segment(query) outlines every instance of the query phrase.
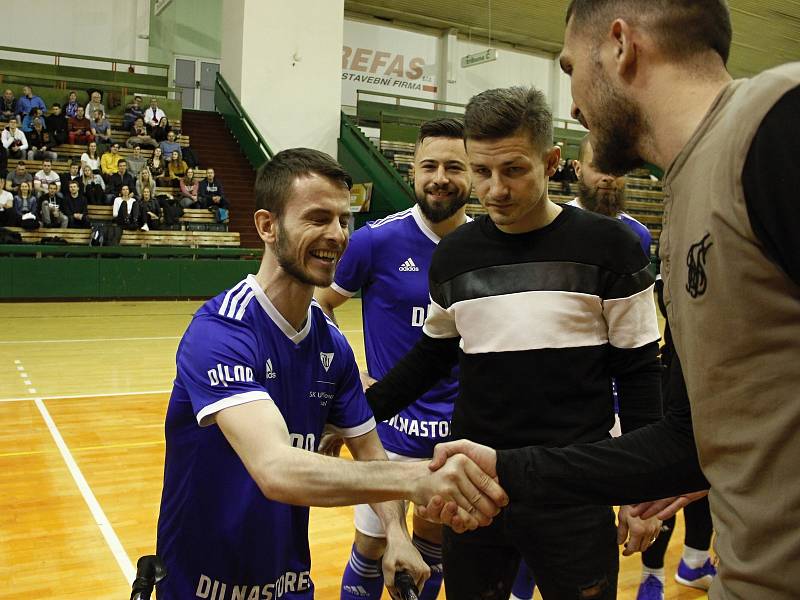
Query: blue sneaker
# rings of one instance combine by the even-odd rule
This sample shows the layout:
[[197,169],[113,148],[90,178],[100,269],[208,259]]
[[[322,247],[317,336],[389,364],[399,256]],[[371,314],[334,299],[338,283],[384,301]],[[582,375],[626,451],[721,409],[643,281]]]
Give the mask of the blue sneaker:
[[636,600],[664,600],[664,585],[655,575],[650,575],[640,584],[637,595]]
[[691,568],[681,559],[678,569],[675,575],[675,580],[679,583],[683,585],[699,589],[708,590],[714,577],[717,572],[710,559],[707,559],[705,563],[699,568]]

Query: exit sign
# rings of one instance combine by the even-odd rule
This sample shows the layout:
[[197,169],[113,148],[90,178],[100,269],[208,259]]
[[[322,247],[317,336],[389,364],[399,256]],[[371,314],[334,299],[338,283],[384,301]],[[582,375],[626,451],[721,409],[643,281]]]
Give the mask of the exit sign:
[[497,49],[490,48],[482,52],[468,55],[461,58],[461,66],[464,68],[497,60],[498,54]]

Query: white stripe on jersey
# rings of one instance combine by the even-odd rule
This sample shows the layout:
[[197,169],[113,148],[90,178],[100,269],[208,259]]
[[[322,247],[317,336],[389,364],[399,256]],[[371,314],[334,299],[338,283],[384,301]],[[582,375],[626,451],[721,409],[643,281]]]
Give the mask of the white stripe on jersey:
[[246,280],[243,280],[229,290],[228,291],[225,296],[222,305],[217,313],[224,316],[228,307],[229,302],[232,295],[238,291],[246,282]]
[[232,297],[231,301],[230,306],[225,316],[233,318],[237,311],[239,306],[239,302],[252,290],[249,286],[245,285]]
[[243,316],[248,305],[256,293],[252,290],[250,290],[241,303],[238,311],[234,317],[237,320],[241,320]]
[[375,221],[367,225],[372,228],[376,228],[394,221],[403,219],[407,218],[412,215],[413,207],[405,210]]

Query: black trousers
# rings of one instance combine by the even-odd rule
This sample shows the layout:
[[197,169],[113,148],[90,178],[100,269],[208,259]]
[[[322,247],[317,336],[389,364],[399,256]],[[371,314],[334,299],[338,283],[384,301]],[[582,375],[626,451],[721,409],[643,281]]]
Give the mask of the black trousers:
[[443,552],[444,577],[448,596],[458,600],[507,600],[521,559],[526,560],[544,600],[616,600],[619,559],[614,512],[608,506],[543,506],[531,508],[512,504],[496,517],[490,526],[459,535],[448,528],[444,529]]

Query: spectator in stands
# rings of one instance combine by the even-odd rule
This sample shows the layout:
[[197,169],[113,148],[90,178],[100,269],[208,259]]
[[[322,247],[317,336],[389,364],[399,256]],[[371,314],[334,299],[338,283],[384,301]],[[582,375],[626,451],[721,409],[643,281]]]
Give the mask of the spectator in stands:
[[127,186],[129,192],[136,189],[136,181],[132,175],[127,171],[127,163],[126,159],[122,158],[117,163],[118,172],[114,174],[110,177],[108,185],[106,189],[106,199],[108,204],[111,204],[117,197],[121,196],[121,191],[123,186]]
[[147,167],[145,167],[140,172],[137,178],[136,185],[136,193],[141,198],[144,190],[149,188],[150,192],[151,198],[155,196],[156,183]]
[[163,177],[166,171],[166,163],[164,159],[163,153],[159,147],[154,149],[152,157],[146,163],[152,177],[157,180]]
[[135,219],[139,223],[142,230],[156,230],[161,228],[162,220],[162,212],[160,207],[149,188],[145,187],[139,199],[134,206],[134,210],[136,214]]
[[14,209],[16,213],[16,219],[20,226],[28,230],[39,229],[40,223],[37,217],[37,211],[38,205],[36,197],[32,192],[32,187],[29,182],[23,181],[20,185],[14,200]]
[[0,189],[0,227],[17,226],[17,217],[16,212],[14,209],[14,195],[4,189]]
[[53,137],[54,147],[66,143],[68,139],[68,121],[62,110],[60,103],[54,103],[51,107],[51,113],[45,117],[46,128]]
[[144,118],[148,131],[156,127],[160,124],[161,120],[166,118],[164,111],[158,107],[158,99],[154,97],[150,101],[150,107],[145,111]]
[[142,100],[141,96],[135,96],[133,102],[126,107],[123,117],[123,121],[122,125],[124,129],[129,130],[139,118],[143,119],[145,111],[142,105]]
[[94,137],[91,132],[91,123],[89,119],[85,117],[83,108],[78,106],[76,116],[68,118],[68,140],[69,144],[86,144],[94,139]]
[[[47,193],[40,198],[41,214],[41,218],[42,222],[45,227],[51,227],[67,228],[69,223],[69,219],[64,209],[64,198],[58,191],[58,185],[54,182],[48,183]],[[71,185],[77,185],[74,181]]]
[[8,153],[5,147],[0,142],[0,189],[3,187],[2,182],[5,178],[8,172]]
[[152,137],[150,135],[144,124],[143,119],[138,118],[130,130],[130,135],[125,145],[129,148],[134,147],[137,145],[144,146],[148,146],[155,149],[158,145],[158,142]]
[[85,114],[89,117],[93,117],[98,110],[105,114],[106,110],[102,102],[102,96],[100,92],[96,90],[91,92],[89,104],[88,102],[85,109]]
[[81,155],[80,159],[82,167],[88,165],[93,173],[98,174],[102,174],[101,165],[101,159],[98,153],[98,147],[96,142],[94,140],[88,144],[85,152]]
[[113,202],[112,213],[113,222],[125,230],[134,230],[139,229],[140,225],[136,219],[136,212],[135,208],[136,198],[131,194],[129,185],[125,184],[120,187],[119,196],[115,198]]
[[109,181],[111,176],[118,172],[118,163],[122,158],[119,152],[120,147],[118,143],[112,143],[110,150],[102,155],[100,162],[101,173],[106,180]]
[[80,191],[80,187],[78,183],[74,181],[69,184],[69,190],[64,200],[64,213],[68,216],[70,228],[91,228],[91,223],[88,216],[88,202],[86,198]]
[[184,208],[197,208],[199,205],[198,195],[200,182],[194,179],[194,171],[192,168],[188,168],[183,178],[181,178],[179,183],[180,191],[180,205]]
[[27,167],[24,161],[20,160],[17,164],[15,170],[9,173],[6,179],[5,186],[6,190],[14,194],[18,194],[22,183],[27,183],[32,193],[33,187],[33,179],[31,175],[27,170]]
[[80,106],[77,99],[77,94],[75,91],[71,91],[68,96],[68,100],[64,107],[64,112],[67,119],[72,118],[77,116],[77,110]]
[[133,156],[127,157],[128,169],[136,178],[146,164],[147,159],[142,155],[141,146],[137,144],[134,148]]
[[46,106],[42,99],[38,96],[34,95],[30,86],[27,85],[23,87],[23,95],[17,102],[17,113],[21,119],[22,118],[30,113],[33,108],[39,108],[43,115],[46,111]]
[[172,128],[165,116],[159,121],[158,125],[151,130],[151,136],[159,143],[167,139],[167,137]]
[[0,101],[0,120],[7,122],[13,117],[16,117],[17,111],[17,101],[12,90],[10,89],[6,89],[3,94],[2,98]]
[[18,126],[18,122],[16,118],[11,118],[8,123],[8,127],[5,128],[2,133],[2,146],[6,149],[9,158],[25,159],[28,146],[28,142],[26,136]]
[[215,179],[215,173],[213,168],[208,168],[206,179],[200,182],[198,194],[201,206],[216,214],[218,222],[228,222],[227,214],[229,207],[228,201],[225,199],[222,184]]
[[81,178],[80,167],[80,163],[69,157],[68,162],[68,171],[61,175],[61,183],[60,190],[68,190],[70,181],[78,181],[80,185]]
[[79,186],[82,190],[82,194],[90,205],[101,205],[105,204],[105,184],[103,178],[98,174],[94,173],[88,164],[82,164],[81,176],[78,182]]
[[182,159],[182,150],[180,145],[176,139],[176,135],[174,131],[168,131],[166,140],[161,141],[159,145],[165,157],[170,157],[173,151],[177,151]]
[[46,159],[42,163],[42,169],[36,172],[33,178],[34,193],[38,196],[47,193],[48,187],[50,183],[55,183],[57,187],[56,189],[59,193],[61,190],[61,179],[59,174],[52,170],[52,164],[50,160]]
[[103,111],[98,109],[93,112],[93,119],[91,123],[91,131],[96,141],[105,146],[113,144],[111,126]]
[[184,177],[188,169],[188,166],[177,151],[173,150],[171,154],[170,159],[168,162],[167,175],[168,186],[174,186],[178,185],[180,180]]
[[44,121],[44,111],[41,111],[38,107],[34,107],[22,120],[21,127],[22,131],[27,134],[33,129],[33,123],[35,119],[40,118]]
[[27,152],[27,156],[28,160],[42,160],[47,159],[51,161],[57,160],[58,156],[56,152],[51,149],[56,144],[50,132],[43,128],[41,121],[42,117],[35,117],[33,125],[33,129],[28,135],[29,148]]

